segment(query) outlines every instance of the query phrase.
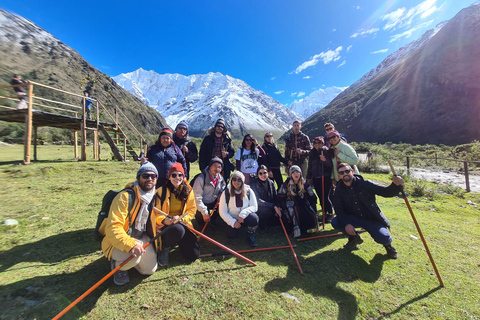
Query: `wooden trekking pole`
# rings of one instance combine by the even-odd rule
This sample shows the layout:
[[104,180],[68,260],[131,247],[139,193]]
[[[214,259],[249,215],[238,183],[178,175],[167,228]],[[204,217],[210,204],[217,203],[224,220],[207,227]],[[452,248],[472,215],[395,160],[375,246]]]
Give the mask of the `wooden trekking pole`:
[[[322,201],[321,205],[322,209],[322,230],[325,230],[325,214],[326,216],[325,207],[325,193],[324,174],[324,164],[322,160]],[[321,156],[323,156],[323,149],[321,152]],[[317,233],[318,231],[318,226],[317,228]]]
[[[132,255],[124,261],[110,272],[94,285],[74,301],[53,318],[51,319],[56,320],[61,318],[65,314],[72,308],[92,292],[109,278],[116,273],[119,269],[125,265],[135,257]],[[145,249],[150,245],[154,243],[162,234],[169,230],[169,226],[167,226],[153,238],[142,247]]]
[[[445,287],[442,280],[435,263],[428,247],[425,239],[411,207],[407,197],[402,186],[401,192],[404,200],[410,213],[416,227],[417,231],[419,234],[424,246],[431,263],[435,272],[441,287]],[[393,166],[390,160],[388,160],[388,163],[394,176],[398,176],[397,175]]]
[[[224,250],[229,252],[241,259],[247,262],[256,266],[257,264],[251,260],[239,254],[233,250],[208,237],[193,228],[186,225],[182,222],[179,222],[185,227],[192,232],[197,235],[204,238],[210,242],[218,246]],[[159,209],[155,207],[153,209],[161,214],[171,218],[170,216]],[[180,218],[179,220],[176,221],[180,221]]]
[[[224,189],[222,189],[222,192],[221,190],[220,195],[215,205],[210,214],[210,219],[211,219],[214,213],[218,206],[220,201],[221,195],[222,194]],[[205,223],[202,229],[201,233],[203,234],[206,228],[206,227],[210,220],[206,222]],[[200,239],[200,237],[198,240],[199,243]]]
[[[291,248],[288,246],[280,246],[276,247],[272,247],[264,248],[251,249],[241,250],[235,251],[238,253],[246,253],[257,252],[275,250],[280,249],[284,249]],[[219,252],[217,253],[213,253],[200,255],[199,258],[209,257],[216,256],[220,256],[232,254],[229,252]],[[296,245],[293,245],[293,247],[296,247]]]
[[296,254],[292,245],[289,237],[286,230],[283,222],[280,216],[279,218],[280,222],[283,229],[285,235],[287,239],[288,243],[293,255],[296,262],[298,269],[299,267],[300,274],[304,275],[303,274],[303,271],[301,267]]

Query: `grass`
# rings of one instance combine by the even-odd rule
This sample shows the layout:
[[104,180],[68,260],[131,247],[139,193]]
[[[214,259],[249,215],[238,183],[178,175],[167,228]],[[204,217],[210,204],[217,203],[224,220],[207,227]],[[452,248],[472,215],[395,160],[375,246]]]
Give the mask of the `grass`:
[[[365,234],[365,243],[351,253],[343,250],[344,236],[300,242],[293,240],[304,274],[300,274],[289,249],[245,254],[259,265],[254,267],[235,257],[227,256],[202,258],[189,265],[177,251],[172,252],[170,267],[145,278],[134,271],[130,272],[131,282],[123,287],[115,287],[110,278],[63,317],[66,319],[247,319],[277,319],[285,317],[299,319],[480,319],[480,309],[478,303],[480,274],[479,270],[480,226],[479,194],[467,193],[461,198],[450,194],[436,193],[434,197],[410,197],[410,202],[446,286],[439,289],[437,280],[403,199],[378,197],[379,205],[391,221],[394,244],[399,252],[399,260],[386,260],[384,249]],[[109,189],[119,190],[135,176],[138,164],[133,162],[95,161],[79,162],[73,159],[73,146],[40,146],[39,161],[27,166],[16,165],[22,158],[23,146],[1,146],[0,151],[0,178],[3,183],[0,189],[1,220],[14,219],[20,223],[15,227],[0,226],[0,319],[50,319],[109,272],[109,267],[100,250],[100,244],[93,239],[92,229],[104,195]],[[280,246],[288,244],[279,226],[257,237],[259,247]],[[234,249],[248,249],[247,242],[241,237],[233,242],[225,239],[223,229],[207,229],[207,235]],[[201,253],[219,252],[218,248],[201,239]],[[384,174],[365,174],[366,178],[387,182],[391,176]],[[198,172],[198,165],[192,165],[192,177]],[[299,303],[283,294],[288,294],[298,299]],[[333,233],[327,224],[325,234]]]

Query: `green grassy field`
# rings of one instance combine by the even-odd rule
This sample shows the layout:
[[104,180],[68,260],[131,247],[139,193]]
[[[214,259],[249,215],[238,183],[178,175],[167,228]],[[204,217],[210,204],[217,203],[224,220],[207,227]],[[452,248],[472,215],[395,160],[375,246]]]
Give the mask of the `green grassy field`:
[[[291,239],[304,272],[301,276],[289,249],[245,254],[259,265],[253,267],[233,256],[207,257],[188,264],[177,250],[171,254],[170,266],[149,277],[140,276],[135,270],[130,271],[131,283],[119,288],[109,279],[63,317],[67,319],[277,319],[286,317],[295,319],[480,319],[480,307],[478,301],[480,294],[480,208],[480,195],[471,193],[461,198],[437,192],[434,197],[410,197],[411,204],[445,284],[445,288],[439,288],[438,281],[404,202],[401,198],[378,199],[379,204],[391,222],[394,244],[399,252],[399,260],[386,260],[384,249],[365,234],[365,243],[356,251],[350,252],[343,250],[344,236],[299,242]],[[0,146],[0,203],[1,207],[0,220],[15,219],[20,223],[17,227],[0,226],[0,319],[50,319],[109,272],[109,266],[92,234],[103,195],[110,189],[119,190],[134,178],[138,166],[136,162],[94,161],[79,162],[73,159],[73,146],[39,146],[39,161],[28,166],[16,165],[23,157],[23,146]],[[280,227],[273,227],[269,233],[256,236],[260,247],[281,246],[288,244]],[[248,249],[244,236],[233,242],[226,240],[222,229],[207,228],[206,234],[235,250]],[[201,239],[201,254],[217,252],[221,250]],[[367,178],[386,182],[391,178],[387,175],[369,174]],[[335,233],[328,224],[323,234]],[[194,164],[192,177],[199,169]]]

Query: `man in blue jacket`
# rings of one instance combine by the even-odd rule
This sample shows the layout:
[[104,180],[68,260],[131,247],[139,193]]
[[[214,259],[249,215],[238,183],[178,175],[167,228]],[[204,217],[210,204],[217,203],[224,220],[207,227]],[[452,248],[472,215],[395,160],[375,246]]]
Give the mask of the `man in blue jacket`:
[[354,228],[363,228],[371,235],[375,242],[384,245],[388,257],[394,259],[398,257],[397,251],[392,245],[392,238],[389,232],[390,224],[388,220],[378,206],[375,200],[375,195],[379,195],[385,197],[393,197],[399,194],[404,183],[404,179],[398,176],[393,177],[393,183],[388,186],[382,186],[364,178],[359,175],[355,175],[350,165],[346,163],[340,163],[337,169],[340,180],[335,190],[333,200],[336,216],[330,224],[336,229],[347,235],[349,239],[347,243],[344,247],[349,250],[357,249],[357,245],[363,243],[363,240]]

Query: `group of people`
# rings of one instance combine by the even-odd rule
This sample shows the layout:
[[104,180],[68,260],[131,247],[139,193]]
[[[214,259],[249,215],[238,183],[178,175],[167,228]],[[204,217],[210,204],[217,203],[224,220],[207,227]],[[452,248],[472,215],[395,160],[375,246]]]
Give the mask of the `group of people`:
[[[301,123],[295,120],[291,133],[285,142],[285,153],[283,157],[275,143],[271,132],[265,133],[263,146],[250,133],[244,136],[241,147],[235,152],[231,137],[224,119],[218,119],[202,141],[199,151],[188,135],[188,124],[182,120],[174,130],[163,128],[158,139],[141,160],[142,164],[137,173],[137,180],[129,185],[113,200],[108,217],[99,230],[104,236],[102,250],[114,268],[131,256],[135,257],[114,274],[114,283],[120,286],[129,282],[128,270],[134,266],[141,274],[152,274],[157,268],[168,265],[170,248],[178,244],[180,252],[191,262],[199,257],[198,241],[193,231],[192,219],[196,220],[195,228],[203,231],[205,224],[218,225],[220,219],[224,221],[227,239],[236,239],[242,227],[246,229],[246,239],[251,247],[257,247],[256,232],[265,233],[273,226],[282,222],[288,232],[295,237],[317,230],[319,218],[316,210],[317,196],[320,200],[324,219],[349,237],[346,249],[352,250],[363,241],[355,228],[363,228],[370,233],[375,241],[385,246],[388,257],[397,258],[397,252],[391,244],[392,239],[388,230],[390,224],[375,202],[375,195],[392,197],[399,193],[403,181],[401,177],[395,177],[392,184],[387,187],[376,184],[360,176],[356,167],[359,160],[355,151],[330,122],[325,124],[326,136],[313,138],[313,148],[308,136],[301,132]],[[201,173],[190,178],[190,164],[198,159]],[[144,244],[161,233],[154,245],[143,249]],[[284,182],[280,166],[284,163],[288,177]]]

